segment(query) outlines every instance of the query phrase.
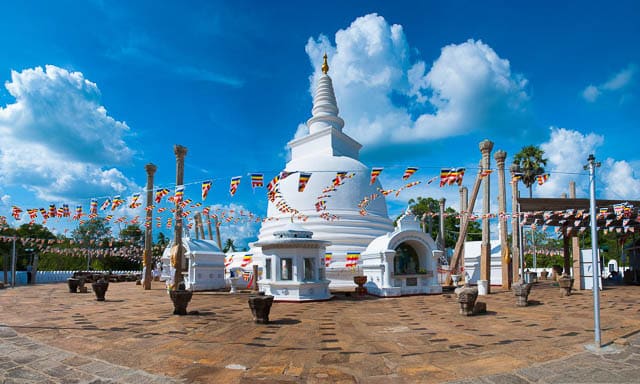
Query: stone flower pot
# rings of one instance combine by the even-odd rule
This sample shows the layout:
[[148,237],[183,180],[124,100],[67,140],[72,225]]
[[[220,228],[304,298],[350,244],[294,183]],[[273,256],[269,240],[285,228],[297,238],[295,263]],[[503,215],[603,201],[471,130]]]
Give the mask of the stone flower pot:
[[525,283],[521,280],[516,283],[512,285],[512,290],[516,298],[516,306],[523,307],[528,305],[528,296],[533,285],[529,283]]
[[367,276],[354,276],[353,278],[354,282],[357,286],[355,289],[355,293],[360,296],[366,295],[367,294],[367,290],[364,286],[364,285],[367,281]]
[[272,304],[273,304],[274,296],[270,295],[258,294],[260,295],[253,295],[249,296],[248,301],[249,306],[252,312],[255,323],[261,324],[265,324],[269,323],[269,315]]
[[466,284],[465,286],[457,288],[454,291],[457,296],[457,300],[460,305],[460,314],[465,316],[469,316],[473,315],[473,311],[478,294],[478,289],[474,287],[470,287]]
[[101,279],[91,284],[92,288],[96,296],[96,300],[99,301],[105,301],[105,295],[109,285],[109,283],[103,279]]
[[76,278],[68,278],[67,280],[70,294],[71,293],[77,293],[78,288],[79,286],[80,280]]
[[189,303],[192,298],[193,292],[189,290],[181,289],[173,290],[169,291],[169,294],[174,306],[173,315],[187,315],[187,307]]
[[564,274],[558,280],[559,285],[560,287],[560,291],[561,297],[563,297],[571,295],[571,291],[573,283],[574,283],[574,279],[572,278],[568,275]]

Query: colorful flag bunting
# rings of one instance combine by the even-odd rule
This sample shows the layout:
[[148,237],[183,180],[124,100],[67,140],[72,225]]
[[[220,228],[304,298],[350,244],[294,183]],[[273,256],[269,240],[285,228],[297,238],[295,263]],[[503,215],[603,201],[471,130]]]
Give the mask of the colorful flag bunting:
[[175,192],[173,197],[173,201],[175,204],[179,204],[182,203],[184,196],[184,189],[185,189],[184,185],[177,185],[175,188]]
[[418,171],[418,168],[416,167],[408,167],[405,171],[403,176],[402,179],[405,180],[406,180],[411,177],[414,173]]
[[134,209],[140,206],[142,204],[138,201],[140,197],[140,193],[136,193],[132,195],[131,199],[131,203],[129,204],[129,208]]
[[360,253],[358,252],[347,252],[346,257],[346,262],[345,267],[348,268],[355,268],[360,257]]
[[536,178],[538,185],[542,185],[548,180],[549,176],[549,174],[547,173],[544,174],[535,176],[537,177]]
[[251,179],[251,184],[252,188],[261,187],[265,186],[264,185],[264,178],[263,174],[259,173],[254,173],[250,175]]
[[212,181],[209,180],[207,181],[202,182],[201,189],[201,196],[203,201],[206,200],[207,197],[212,185]]
[[230,195],[233,196],[234,196],[236,192],[241,180],[241,176],[235,176],[237,177],[232,177],[230,184]]
[[298,191],[301,192],[303,192],[312,174],[310,173],[308,173],[300,172],[299,177]]
[[333,181],[333,186],[337,186],[341,184],[344,179],[347,175],[347,172],[343,171],[340,171],[336,173],[336,176]]
[[248,266],[252,261],[252,254],[245,254],[241,263],[241,267],[244,268]]
[[167,188],[160,188],[156,190],[155,195],[155,201],[156,203],[160,203],[163,197],[169,194],[170,192],[171,191]]
[[380,167],[375,167],[373,168],[372,168],[370,176],[370,185],[373,185],[378,177],[380,175],[384,168]]

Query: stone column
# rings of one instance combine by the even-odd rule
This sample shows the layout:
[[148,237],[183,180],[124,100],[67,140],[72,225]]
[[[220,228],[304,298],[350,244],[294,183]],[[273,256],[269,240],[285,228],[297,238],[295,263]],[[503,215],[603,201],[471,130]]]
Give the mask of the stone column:
[[[182,234],[183,230],[182,211],[181,204],[177,203],[175,205],[175,216],[174,245],[177,245],[176,249],[175,266],[174,264],[175,272],[173,281],[174,285],[174,289],[178,289],[179,284],[182,282],[182,262],[184,255],[184,248],[182,244]],[[187,153],[187,148],[180,145],[174,145],[174,151],[176,158],[176,186],[182,186],[184,182],[184,159]]]
[[440,248],[444,253],[445,251],[445,243],[446,245],[445,236],[445,227],[444,223],[445,219],[444,215],[445,213],[445,203],[446,199],[445,198],[441,198],[440,200],[439,198],[439,210],[440,216],[439,227],[440,243],[438,244]]
[[511,219],[512,227],[512,281],[519,281],[520,277],[520,260],[519,237],[519,225],[518,204],[517,200],[519,195],[518,190],[518,186],[519,178],[515,176],[521,172],[518,165],[514,163],[510,166],[512,193],[512,215]]
[[[582,274],[581,251],[580,253],[579,239],[577,235],[579,232],[575,233],[571,238],[573,266],[573,272],[572,276],[574,279],[574,283],[573,287],[578,290],[584,290],[584,280]],[[569,186],[569,194],[570,198],[575,199],[576,197],[576,186],[574,181],[570,181]]]
[[509,255],[508,239],[506,213],[506,194],[505,171],[505,161],[507,154],[505,151],[499,150],[494,154],[498,171],[498,183],[499,227],[499,233],[501,245],[502,287],[507,290],[511,288],[511,265]]
[[[487,285],[487,293],[490,292],[491,258],[490,232],[489,217],[488,217],[490,210],[490,175],[486,175],[483,180],[483,208],[482,231],[481,257],[480,264],[481,269],[479,281],[485,280]],[[493,147],[493,143],[489,140],[484,140],[479,145],[482,156],[482,166],[483,170],[490,170],[490,153]]]
[[[462,229],[464,225],[467,225],[468,216],[467,212],[468,208],[468,189],[465,187],[459,187],[460,199],[460,235],[462,235]],[[464,259],[465,253],[464,246],[463,242],[460,253],[460,259],[459,263],[463,268],[465,264]],[[463,272],[462,274],[464,277],[465,275]]]
[[144,167],[147,174],[146,195],[146,208],[145,231],[145,247],[143,257],[143,264],[145,268],[144,282],[143,286],[144,290],[151,290],[152,272],[153,267],[152,264],[152,254],[151,256],[152,248],[152,216],[153,212],[152,208],[153,198],[154,175],[157,169],[156,165],[149,163]]

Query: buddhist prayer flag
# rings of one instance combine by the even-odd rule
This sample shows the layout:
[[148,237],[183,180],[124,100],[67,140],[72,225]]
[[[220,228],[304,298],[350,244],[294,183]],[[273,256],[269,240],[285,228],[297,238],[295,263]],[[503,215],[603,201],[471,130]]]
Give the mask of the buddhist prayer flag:
[[337,186],[341,184],[343,180],[347,175],[347,172],[343,171],[340,171],[336,173],[336,176],[333,181],[333,186]]
[[212,181],[208,180],[210,181],[206,181],[202,182],[201,189],[202,192],[201,195],[203,201],[206,200],[207,197],[212,185]]
[[480,178],[482,178],[488,176],[493,172],[491,169],[483,169],[482,171],[481,169]]
[[20,217],[23,211],[22,210],[20,207],[14,205],[13,207],[12,205],[12,215],[16,221],[21,219]]
[[412,176],[418,169],[417,167],[408,167],[405,171],[403,176],[402,179],[405,180],[406,180]]
[[185,189],[184,185],[177,185],[175,188],[175,192],[173,197],[173,201],[175,204],[179,204],[183,201],[184,193],[184,189]]
[[299,175],[298,191],[301,192],[303,192],[312,174],[311,173],[307,173],[301,172]]
[[63,204],[62,211],[62,216],[66,218],[70,217],[70,209],[68,205],[69,204]]
[[373,185],[378,177],[381,173],[383,170],[383,168],[381,167],[376,167],[372,168],[370,176],[370,185]]
[[120,196],[121,195],[116,195],[113,199],[111,209],[112,211],[118,208],[124,201]]
[[38,209],[27,209],[27,212],[31,220],[32,219],[36,219],[37,217]]
[[465,171],[465,168],[452,168],[448,169],[446,168],[442,168],[440,176],[440,187],[443,187],[445,185],[452,185],[455,183],[461,185]]
[[331,252],[327,252],[326,254],[325,252],[325,266],[328,267],[330,266],[332,258],[332,254]]
[[243,268],[248,266],[251,263],[252,259],[252,254],[245,254],[241,263],[241,267]]
[[360,253],[358,252],[347,252],[346,257],[346,262],[345,267],[348,268],[355,268],[360,257]]
[[136,193],[132,195],[131,199],[131,203],[129,204],[129,208],[134,209],[140,206],[142,204],[138,201],[140,197],[140,193]]
[[57,210],[55,204],[50,204],[49,209],[49,217],[54,218],[57,216]]
[[235,176],[237,177],[232,177],[230,184],[230,195],[233,196],[234,196],[236,192],[241,180],[241,176]]
[[519,172],[516,172],[512,174],[512,182],[518,181],[523,177],[523,173]]
[[160,203],[163,197],[169,194],[170,192],[171,191],[167,188],[159,188],[161,189],[157,189],[155,193],[155,201],[156,203]]
[[549,174],[547,173],[544,174],[535,176],[537,177],[536,178],[538,185],[542,185],[548,180],[549,176]]
[[90,214],[92,214],[97,215],[98,207],[98,203],[96,199],[91,199],[90,206]]
[[39,208],[39,210],[42,216],[45,220],[49,218],[47,211],[46,212],[45,208]]
[[264,183],[264,178],[263,174],[259,173],[255,173],[251,174],[251,184],[252,188],[261,187],[263,187]]

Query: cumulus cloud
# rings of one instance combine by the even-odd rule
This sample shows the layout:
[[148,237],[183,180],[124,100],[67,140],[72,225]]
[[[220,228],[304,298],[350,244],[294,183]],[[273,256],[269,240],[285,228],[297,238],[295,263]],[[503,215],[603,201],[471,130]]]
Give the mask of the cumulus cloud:
[[[560,197],[562,193],[568,193],[568,186],[570,181],[576,181],[576,192],[578,197],[587,197],[589,193],[589,179],[583,167],[587,162],[587,158],[591,154],[597,155],[597,149],[604,144],[604,136],[593,134],[584,134],[574,130],[552,127],[549,140],[540,146],[548,159],[547,170],[552,175],[544,185],[535,187],[535,194],[541,197]],[[634,175],[634,167],[625,160],[616,160],[608,157],[596,171],[597,181],[597,194],[598,198],[617,199],[634,199],[640,189],[640,179]]]
[[613,75],[605,82],[599,85],[595,85],[591,84],[584,89],[581,96],[588,102],[594,102],[604,94],[609,93],[613,93],[621,91],[627,88],[634,80],[637,69],[635,65],[631,64],[626,68],[621,70]]
[[548,181],[541,186],[534,186],[535,194],[539,197],[559,197],[564,193],[568,194],[570,181],[576,181],[576,195],[584,197],[588,190],[588,179],[583,176],[585,172],[583,168],[589,154],[595,153],[597,148],[604,144],[604,137],[591,133],[586,135],[577,131],[563,128],[551,127],[549,140],[539,146],[545,153],[544,155],[548,160],[546,169],[551,175]]
[[[410,52],[416,52],[409,45],[402,27],[396,24],[389,25],[384,18],[374,13],[358,18],[347,28],[335,33],[335,47],[324,34],[315,39],[310,38],[306,46],[306,51],[315,69],[311,79],[311,91],[315,89],[324,53],[328,53],[330,70],[342,117],[346,122],[345,131],[365,145],[372,145],[393,142],[399,143],[418,140],[426,141],[450,136],[461,135],[477,130],[506,127],[508,123],[526,114],[529,98],[526,91],[527,79],[511,72],[509,61],[499,57],[491,47],[481,41],[471,40],[462,43],[445,46],[430,67],[422,60],[412,60]],[[298,128],[297,136],[304,132],[304,128]]]
[[111,166],[128,163],[134,152],[125,144],[124,137],[130,129],[125,122],[118,121],[108,115],[105,107],[100,104],[100,92],[96,84],[86,79],[82,73],[69,71],[52,65],[48,65],[43,68],[26,69],[21,72],[12,71],[11,79],[4,85],[16,102],[0,108],[0,133],[3,138],[0,142],[0,180],[7,184],[21,185],[35,192],[40,199],[55,200],[123,192],[127,188],[140,189],[117,169]]

